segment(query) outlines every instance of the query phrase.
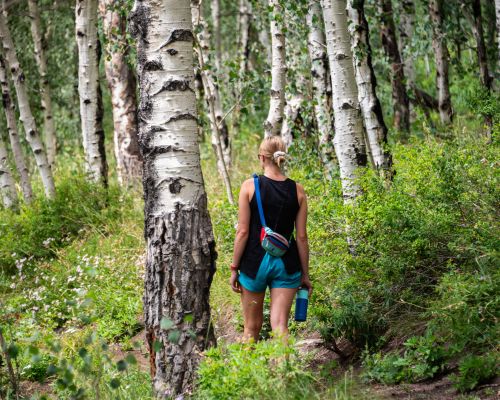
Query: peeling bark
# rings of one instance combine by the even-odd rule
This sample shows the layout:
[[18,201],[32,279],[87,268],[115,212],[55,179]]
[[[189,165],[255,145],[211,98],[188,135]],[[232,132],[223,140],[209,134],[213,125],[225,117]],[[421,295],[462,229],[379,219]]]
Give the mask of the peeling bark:
[[33,152],[37,166],[41,176],[46,197],[51,198],[55,197],[55,187],[51,167],[48,161],[44,146],[33,116],[29,102],[25,80],[25,76],[18,61],[16,52],[8,26],[6,12],[4,11],[0,16],[0,35],[3,47],[7,69],[10,71],[16,92],[19,109],[20,117],[23,124],[27,140]]
[[[105,57],[105,72],[111,94],[111,98],[114,127],[114,151],[117,164],[117,174],[119,183],[123,185],[137,181],[142,176],[142,158],[139,147],[137,135],[138,126],[137,121],[136,76],[127,63],[128,47],[126,40],[126,18],[113,8],[114,0],[100,0],[99,7],[103,23],[103,30],[108,42],[106,48],[107,57]],[[149,68],[155,68],[152,63]]]
[[269,0],[269,5],[272,9],[271,22],[272,64],[271,70],[272,78],[270,97],[270,106],[268,116],[264,124],[265,137],[280,135],[281,129],[283,123],[285,102],[286,69],[285,48],[285,36],[283,30],[283,10],[280,4],[279,0]]
[[20,184],[24,200],[29,205],[33,199],[33,193],[28,169],[21,145],[17,127],[17,120],[15,112],[15,107],[10,92],[10,86],[8,80],[5,61],[0,50],[0,84],[2,91],[2,103],[4,108],[9,136],[12,151],[15,165],[20,179]]
[[3,138],[0,133],[0,191],[2,195],[3,203],[5,208],[15,209],[18,205],[18,201],[17,194],[15,186],[15,182],[12,176],[8,160],[7,148]]
[[405,76],[402,62],[398,46],[394,21],[393,16],[392,0],[378,0],[378,11],[380,15],[381,25],[381,38],[385,53],[391,64],[391,74],[392,94],[394,113],[394,125],[396,129],[407,132],[410,130],[409,107],[409,98],[406,91],[405,82]]
[[346,0],[322,0],[323,15],[332,82],[333,104],[335,119],[335,130],[334,145],[340,169],[340,174],[344,199],[346,203],[352,202],[355,197],[360,193],[360,188],[355,182],[359,168],[367,165],[367,152],[364,138],[363,123],[361,115],[350,44],[350,39],[347,24]]
[[41,109],[42,107],[44,118],[44,128],[43,133],[45,137],[45,145],[49,164],[53,167],[55,163],[57,140],[52,111],[51,93],[47,70],[47,63],[43,43],[40,12],[38,7],[37,0],[28,0],[29,11],[31,22],[31,30],[34,43],[34,51],[40,77]]
[[[144,301],[146,335],[151,357],[151,374],[156,395],[161,398],[175,397],[189,391],[195,378],[195,370],[200,358],[200,352],[216,342],[210,321],[209,290],[215,268],[215,246],[200,163],[199,142],[197,127],[196,97],[194,92],[193,49],[192,34],[190,40],[173,40],[166,46],[161,42],[177,29],[192,32],[190,0],[136,1],[131,14],[132,30],[138,41],[138,64],[140,95],[139,141],[144,157],[145,238],[147,243]],[[152,60],[157,61],[162,69],[148,70],[143,67]],[[167,82],[187,82],[170,86],[172,90],[161,90]],[[172,327],[160,326],[164,317],[172,322]]]
[[311,67],[312,86],[314,98],[314,106],[316,121],[319,133],[318,144],[320,156],[328,175],[331,176],[335,166],[334,157],[334,149],[332,143],[334,134],[333,127],[333,111],[331,105],[330,79],[328,73],[328,62],[326,48],[326,41],[324,33],[321,26],[323,24],[320,1],[318,0],[309,0],[307,19],[308,31],[308,48]]
[[390,176],[389,172],[392,165],[392,158],[390,153],[387,148],[387,137],[388,131],[383,118],[382,108],[376,93],[376,88],[377,84],[375,75],[372,64],[371,49],[369,38],[369,27],[364,12],[364,0],[348,0],[348,14],[351,21],[350,28],[352,47],[359,101],[363,116],[367,136],[368,144],[373,162],[375,168],[380,171],[385,171],[385,175]]
[[438,95],[438,104],[440,117],[442,124],[450,124],[452,121],[453,113],[451,103],[451,98],[449,88],[449,82],[448,71],[449,73],[448,60],[449,56],[443,32],[442,9],[442,0],[429,0],[429,11],[431,19],[433,32],[432,44],[435,56],[436,64],[436,80]]
[[209,57],[210,51],[210,43],[208,31],[205,22],[202,18],[200,8],[199,0],[191,0],[191,9],[193,21],[193,26],[196,32],[198,58],[206,102],[209,110],[208,114],[211,125],[212,135],[212,144],[216,156],[218,169],[220,174],[223,179],[227,194],[230,204],[234,204],[234,200],[228,171],[231,161],[229,136],[227,124],[223,119],[224,115],[222,108],[218,86],[215,82],[215,78],[210,67],[210,61]]
[[104,145],[104,133],[102,125],[103,111],[99,74],[100,44],[98,39],[97,24],[98,0],[77,0],[75,9],[76,31],[76,39],[78,47],[78,88],[80,100],[80,109],[81,123],[87,173],[92,181],[101,183],[106,186],[108,170]]

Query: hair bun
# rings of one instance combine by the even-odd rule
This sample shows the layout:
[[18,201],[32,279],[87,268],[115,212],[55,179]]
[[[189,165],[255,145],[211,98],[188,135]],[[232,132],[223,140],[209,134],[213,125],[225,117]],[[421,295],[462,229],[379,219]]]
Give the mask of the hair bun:
[[273,160],[274,160],[279,157],[283,156],[284,158],[287,154],[285,152],[281,151],[277,151],[273,153],[273,158],[272,156]]

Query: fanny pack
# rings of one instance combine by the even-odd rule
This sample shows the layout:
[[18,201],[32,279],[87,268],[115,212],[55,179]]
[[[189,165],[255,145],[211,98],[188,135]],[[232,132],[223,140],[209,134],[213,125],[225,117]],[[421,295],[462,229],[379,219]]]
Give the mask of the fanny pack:
[[262,225],[260,237],[260,242],[262,247],[266,252],[275,257],[282,257],[286,252],[290,246],[289,240],[282,235],[274,231],[266,225],[261,199],[260,193],[258,176],[255,174],[253,174],[255,190],[256,199],[260,218],[261,225]]

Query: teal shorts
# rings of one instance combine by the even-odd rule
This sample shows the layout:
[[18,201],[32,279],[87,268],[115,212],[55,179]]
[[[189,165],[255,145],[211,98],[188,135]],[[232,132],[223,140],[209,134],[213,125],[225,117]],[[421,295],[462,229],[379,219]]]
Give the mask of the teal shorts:
[[296,288],[300,287],[302,274],[301,271],[291,274],[287,273],[283,262],[281,258],[272,256],[270,254],[266,253],[259,267],[257,275],[255,279],[251,278],[242,271],[239,276],[239,282],[244,288],[252,292],[264,292],[268,285],[271,289],[276,288]]

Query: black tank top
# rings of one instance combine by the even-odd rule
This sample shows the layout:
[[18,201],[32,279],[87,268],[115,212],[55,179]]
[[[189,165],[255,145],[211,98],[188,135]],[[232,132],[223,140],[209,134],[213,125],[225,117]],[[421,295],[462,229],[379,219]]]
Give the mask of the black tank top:
[[[282,258],[287,273],[290,274],[300,271],[301,269],[296,242],[292,235],[294,230],[296,217],[299,207],[296,184],[293,180],[288,178],[284,181],[278,181],[259,175],[259,185],[264,213],[265,219],[268,227],[280,234],[291,240],[290,247]],[[255,192],[250,202],[251,216],[249,230],[249,235],[243,255],[240,262],[240,270],[250,277],[255,278],[266,251],[260,246],[260,238],[261,226]]]

